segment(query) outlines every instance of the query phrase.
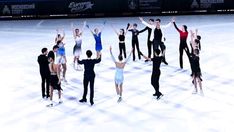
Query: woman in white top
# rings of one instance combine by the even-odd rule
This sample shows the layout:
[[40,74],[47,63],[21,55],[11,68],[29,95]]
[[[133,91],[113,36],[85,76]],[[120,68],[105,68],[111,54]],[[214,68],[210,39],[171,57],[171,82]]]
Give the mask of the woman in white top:
[[[75,70],[78,70],[79,66],[79,63],[78,65],[77,61],[79,58],[81,54],[82,37],[83,31],[86,24],[86,23],[85,21],[82,29],[80,32],[80,29],[76,28],[75,30],[73,23],[72,23],[71,27],[72,26],[73,35],[75,42],[75,44],[73,48],[73,53],[74,57],[73,62],[73,66]],[[78,66],[78,68],[76,68],[76,63]]]

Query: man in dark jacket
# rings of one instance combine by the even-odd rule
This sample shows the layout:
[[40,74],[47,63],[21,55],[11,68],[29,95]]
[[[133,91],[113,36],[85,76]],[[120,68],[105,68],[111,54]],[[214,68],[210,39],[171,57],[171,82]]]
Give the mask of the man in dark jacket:
[[91,59],[92,53],[89,49],[88,51],[87,49],[86,54],[88,58],[89,59],[78,60],[79,65],[80,64],[84,64],[84,78],[83,82],[84,88],[83,98],[78,102],[87,102],[86,96],[87,96],[88,87],[88,83],[90,86],[90,104],[92,105],[94,104],[93,100],[94,96],[94,85],[95,75],[94,68],[95,64],[99,63],[100,61],[101,63],[101,54],[97,55],[98,56],[97,59]]
[[[50,74],[48,57],[47,56],[48,52],[47,48],[43,48],[41,51],[42,53],[43,54],[39,55],[37,60],[39,64],[41,78],[42,80],[41,86],[42,90],[42,98],[48,97],[47,98],[51,95],[49,95],[49,84]],[[46,89],[45,86],[45,82],[46,84]]]
[[[153,45],[153,41],[150,40],[151,32],[152,34],[152,29],[147,26],[142,30],[138,32],[141,33],[145,31],[148,31],[147,45],[148,49],[148,58],[151,58],[152,50],[153,50],[152,45]],[[149,24],[153,25],[154,23],[154,19],[149,19]],[[146,58],[145,62],[149,61],[147,59]]]

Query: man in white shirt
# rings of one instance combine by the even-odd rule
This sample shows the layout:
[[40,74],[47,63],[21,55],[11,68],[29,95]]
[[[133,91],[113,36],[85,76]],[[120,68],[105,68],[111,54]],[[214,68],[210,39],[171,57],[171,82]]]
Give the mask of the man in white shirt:
[[158,50],[160,45],[160,47],[163,55],[163,59],[162,61],[167,65],[169,64],[166,61],[165,56],[166,46],[164,44],[165,39],[164,34],[162,29],[163,29],[167,28],[171,26],[171,22],[166,25],[161,25],[161,21],[160,19],[156,19],[155,24],[153,24],[153,25],[146,22],[146,20],[145,22],[143,18],[139,17],[139,18],[144,25],[150,28],[151,28],[154,33],[151,34],[150,39],[152,42],[153,40],[153,46],[154,52],[157,48]]

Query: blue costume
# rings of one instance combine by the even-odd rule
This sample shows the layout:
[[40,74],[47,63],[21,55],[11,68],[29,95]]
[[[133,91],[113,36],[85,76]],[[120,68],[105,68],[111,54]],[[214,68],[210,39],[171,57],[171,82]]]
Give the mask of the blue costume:
[[57,55],[61,56],[65,56],[65,48],[63,43],[62,42],[58,44],[59,50],[58,48]]
[[[124,68],[122,68],[116,67],[115,78],[115,82],[118,86],[119,85],[123,84],[124,78],[123,72]],[[111,51],[110,52],[111,56],[113,61],[116,62],[116,61]],[[124,63],[128,63],[127,62],[129,59],[131,55],[130,53],[127,59],[126,59]]]
[[97,36],[97,34],[92,34],[94,35],[95,43],[96,41],[95,47],[96,51],[100,52],[102,49],[101,35],[101,31],[100,34],[99,32]]
[[116,67],[115,78],[115,83],[118,85],[122,84],[124,80],[123,71],[123,69],[121,68]]

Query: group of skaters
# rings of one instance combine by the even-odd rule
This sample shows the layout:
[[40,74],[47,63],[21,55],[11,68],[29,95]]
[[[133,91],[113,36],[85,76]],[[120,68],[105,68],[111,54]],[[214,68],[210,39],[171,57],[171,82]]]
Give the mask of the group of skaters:
[[[122,98],[123,87],[124,77],[124,68],[125,66],[132,56],[133,62],[136,61],[135,50],[136,48],[137,52],[139,61],[141,57],[145,58],[145,62],[151,61],[153,63],[152,68],[151,83],[155,90],[154,95],[158,101],[163,95],[159,90],[160,66],[162,62],[166,65],[168,65],[165,55],[166,51],[166,47],[165,43],[166,39],[164,35],[164,29],[169,27],[173,24],[175,28],[180,34],[179,55],[179,60],[180,68],[183,69],[183,52],[185,51],[186,54],[190,63],[191,69],[192,82],[195,88],[192,94],[196,94],[198,91],[197,84],[199,85],[201,94],[203,94],[202,90],[201,77],[201,71],[199,61],[199,55],[201,48],[201,42],[200,44],[201,36],[197,35],[198,31],[197,29],[194,31],[190,30],[191,39],[190,42],[190,50],[187,44],[187,40],[189,33],[185,24],[180,28],[178,28],[174,17],[167,25],[161,25],[161,19],[149,19],[148,23],[143,18],[139,17],[139,19],[146,27],[141,30],[137,30],[137,23],[131,24],[128,23],[126,29],[121,29],[118,31],[111,25],[118,37],[119,41],[119,53],[117,61],[112,52],[112,47],[110,47],[110,55],[116,67],[114,80],[117,94],[118,98],[117,102],[121,102]],[[101,39],[102,31],[106,24],[106,21],[101,28],[90,29],[90,27],[85,21],[82,28],[82,29],[75,28],[73,24],[71,26],[75,43],[73,50],[74,59],[73,60],[73,66],[75,70],[82,70],[81,65],[84,65],[84,69],[83,86],[84,88],[83,97],[78,101],[82,103],[88,102],[87,101],[88,84],[90,87],[90,101],[91,107],[94,103],[94,85],[95,75],[94,68],[96,64],[101,62],[102,54],[102,41]],[[47,106],[53,106],[53,91],[58,90],[59,99],[59,103],[62,103],[61,96],[61,90],[62,92],[61,83],[62,81],[67,82],[66,78],[66,74],[67,66],[66,67],[67,60],[65,52],[65,44],[63,41],[65,37],[65,33],[64,30],[57,30],[57,34],[55,40],[55,44],[52,50],[48,52],[48,48],[44,48],[41,50],[42,54],[38,56],[38,60],[42,82],[41,84],[42,90],[42,98],[50,98],[50,104]],[[95,40],[95,45],[96,55],[95,59],[92,59],[92,51],[87,49],[86,53],[87,59],[80,59],[82,48],[82,36],[84,28],[88,28],[92,34]],[[148,56],[144,55],[140,50],[139,45],[138,35],[144,31],[148,31],[147,42]],[[128,56],[127,56],[126,52],[125,39],[127,32],[132,32],[132,49]]]

